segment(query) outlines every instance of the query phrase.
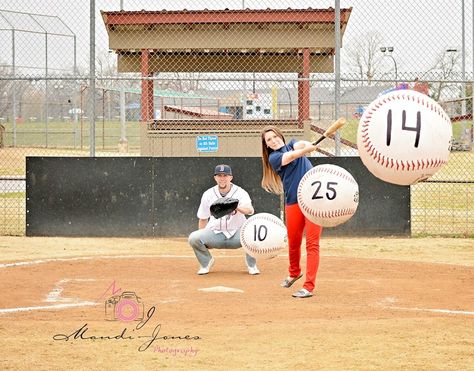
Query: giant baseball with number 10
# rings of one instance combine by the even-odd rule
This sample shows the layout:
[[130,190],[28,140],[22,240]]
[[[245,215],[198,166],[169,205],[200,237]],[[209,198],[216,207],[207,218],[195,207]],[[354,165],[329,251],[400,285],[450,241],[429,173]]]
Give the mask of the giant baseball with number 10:
[[251,256],[258,259],[262,258],[267,259],[273,258],[283,251],[287,246],[287,230],[285,225],[281,219],[270,213],[258,213],[247,219],[240,229],[240,242],[245,251]]
[[329,164],[322,164],[314,167],[307,172],[300,181],[297,191],[297,200],[301,210],[306,217],[314,223],[326,227],[333,227],[343,223],[350,219],[356,211],[359,200],[359,191],[358,184],[349,172],[340,166]]
[[410,185],[429,178],[445,164],[448,160],[451,145],[452,131],[451,120],[439,104],[428,96],[413,90],[397,90],[381,96],[372,102],[363,113],[358,126],[357,143],[360,157],[363,163],[372,174],[386,182],[401,185]]

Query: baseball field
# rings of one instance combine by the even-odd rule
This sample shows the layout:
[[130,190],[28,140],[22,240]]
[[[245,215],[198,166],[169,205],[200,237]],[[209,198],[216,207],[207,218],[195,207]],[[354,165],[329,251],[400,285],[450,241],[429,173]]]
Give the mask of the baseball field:
[[278,285],[287,272],[287,254],[259,262],[260,275],[251,276],[247,274],[242,250],[213,251],[217,262],[208,275],[196,276],[198,264],[185,239],[124,239],[0,237],[0,281],[3,287],[0,302],[0,370],[118,369],[137,370],[166,369],[176,370],[291,369],[307,368],[324,370],[473,370],[474,342],[474,256],[472,239],[429,238],[326,238],[321,239],[321,261],[314,298],[294,299],[290,294],[301,287],[302,280],[287,290]]

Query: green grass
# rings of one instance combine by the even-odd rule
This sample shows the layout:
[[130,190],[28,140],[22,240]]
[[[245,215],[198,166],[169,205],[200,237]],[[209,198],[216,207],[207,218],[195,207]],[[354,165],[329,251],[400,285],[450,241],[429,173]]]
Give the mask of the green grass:
[[[84,122],[81,127],[80,122],[76,124],[63,122],[49,122],[47,128],[45,123],[29,123],[16,124],[16,146],[21,147],[38,147],[82,149],[89,146],[90,125],[89,122]],[[95,127],[95,135],[96,149],[112,150],[116,149],[121,135],[121,125],[119,121],[97,121]],[[139,148],[140,142],[140,130],[138,122],[126,122],[126,137],[128,141],[129,148]],[[5,148],[13,146],[13,128],[11,122],[4,125],[6,130],[4,141]]]
[[19,176],[24,175],[25,172],[24,169],[20,168],[7,168],[6,165],[8,164],[1,164],[2,168],[0,170],[0,176],[7,176],[5,175],[12,176]]
[[474,214],[474,184],[437,183],[430,183],[422,182],[411,187],[411,205],[412,209],[418,208],[420,209],[443,210],[472,211]]
[[345,125],[342,127],[341,132],[341,137],[354,143],[357,143],[357,132],[358,128],[359,120],[353,119],[348,119]]
[[8,193],[0,193],[0,198],[5,199],[20,199],[25,197],[27,193],[23,192],[10,192]]
[[448,161],[430,180],[447,180],[470,181],[474,181],[474,150],[469,152],[451,152]]
[[[81,128],[80,121],[76,124],[63,122],[48,122],[48,147],[61,148],[76,148],[87,147],[89,143],[89,121],[84,121]],[[38,123],[28,123],[17,124],[17,146],[28,147],[46,147],[46,124],[42,122]],[[95,131],[96,149],[112,150],[116,148],[121,135],[121,125],[119,121],[97,121]],[[140,135],[139,122],[126,122],[126,136],[129,142],[129,148],[139,148],[140,142]],[[346,124],[341,130],[341,137],[355,143],[357,142],[357,132],[359,119],[349,118]],[[453,138],[460,138],[463,128],[472,128],[472,121],[461,121],[453,123]],[[11,123],[4,124],[6,132],[5,142],[5,146],[12,146],[13,142],[12,127]],[[74,131],[75,133],[75,144],[74,141]]]

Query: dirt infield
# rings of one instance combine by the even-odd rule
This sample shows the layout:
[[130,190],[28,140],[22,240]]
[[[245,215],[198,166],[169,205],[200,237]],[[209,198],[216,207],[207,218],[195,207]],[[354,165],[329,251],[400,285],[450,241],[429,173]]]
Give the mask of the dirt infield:
[[[305,368],[324,370],[473,370],[474,338],[474,241],[470,239],[381,239],[323,238],[321,263],[314,298],[293,300],[291,293],[301,287],[299,282],[289,289],[279,288],[279,282],[286,275],[287,255],[259,262],[260,276],[248,276],[242,250],[215,251],[216,263],[208,276],[196,276],[197,262],[185,239],[91,239],[0,237],[0,279],[2,283],[2,295],[0,299],[0,344],[2,351],[0,369],[5,370],[102,369],[148,370],[152,369],[197,370],[263,369],[274,370]],[[105,306],[106,299],[127,291],[135,293],[141,300],[122,297],[112,307],[124,305],[116,320]],[[143,315],[143,321],[126,322],[125,317],[138,319]]]

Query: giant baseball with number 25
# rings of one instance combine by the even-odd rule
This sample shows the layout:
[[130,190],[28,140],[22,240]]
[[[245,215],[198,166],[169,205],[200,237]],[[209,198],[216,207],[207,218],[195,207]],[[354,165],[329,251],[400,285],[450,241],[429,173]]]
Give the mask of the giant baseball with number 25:
[[429,178],[448,161],[452,134],[452,125],[449,117],[439,104],[428,96],[413,90],[397,90],[381,96],[372,102],[364,112],[360,120],[358,129],[357,142],[360,157],[363,163],[372,174],[386,182],[401,185],[410,185]]
[[359,200],[359,190],[357,182],[349,172],[340,166],[329,164],[323,164],[314,167],[307,172],[300,181],[297,191],[297,200],[303,214],[314,223],[326,227],[333,227],[343,223],[350,219],[356,211]]

